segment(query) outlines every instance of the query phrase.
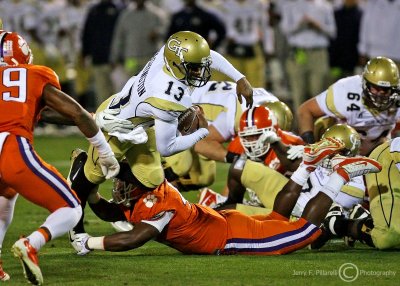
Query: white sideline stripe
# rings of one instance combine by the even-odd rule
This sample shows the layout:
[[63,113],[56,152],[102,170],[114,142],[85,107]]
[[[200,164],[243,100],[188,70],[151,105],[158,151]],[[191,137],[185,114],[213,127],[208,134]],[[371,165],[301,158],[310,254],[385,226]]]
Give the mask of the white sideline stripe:
[[42,168],[33,156],[31,151],[29,147],[31,147],[30,146],[25,138],[21,137],[21,141],[24,147],[24,150],[25,154],[32,165],[36,170],[36,171],[40,173],[55,185],[68,199],[71,203],[76,204],[77,204],[77,200],[67,188],[56,178],[55,178],[53,174],[49,173],[46,169]]
[[255,243],[228,243],[223,249],[228,250],[232,248],[239,249],[247,248],[251,249],[251,248],[255,249],[264,248],[269,248],[273,247],[293,241],[306,236],[316,228],[317,227],[313,225],[309,225],[306,229],[301,232],[294,235],[289,236],[285,237],[272,241],[262,243],[258,243],[254,242]]

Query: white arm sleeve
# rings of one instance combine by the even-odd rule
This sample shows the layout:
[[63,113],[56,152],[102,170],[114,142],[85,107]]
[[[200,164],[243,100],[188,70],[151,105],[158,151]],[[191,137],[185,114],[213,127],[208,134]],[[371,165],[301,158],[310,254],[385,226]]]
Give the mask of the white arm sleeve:
[[196,143],[208,135],[208,129],[204,128],[201,128],[189,135],[183,136],[177,136],[177,120],[170,122],[163,121],[156,118],[155,123],[155,130],[156,142],[157,148],[162,156],[170,156],[177,153],[190,148]]
[[233,65],[220,54],[218,52],[211,50],[212,63],[211,68],[212,68],[226,75],[236,82],[245,76],[239,72]]
[[154,227],[161,233],[164,227],[170,222],[173,217],[174,213],[173,211],[166,211],[160,213],[155,216],[150,220],[142,220],[142,222],[153,226]]

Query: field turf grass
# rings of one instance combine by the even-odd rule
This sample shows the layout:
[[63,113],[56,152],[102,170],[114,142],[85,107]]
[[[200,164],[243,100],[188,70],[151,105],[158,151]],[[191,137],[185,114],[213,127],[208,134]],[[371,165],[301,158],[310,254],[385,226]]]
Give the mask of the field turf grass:
[[[318,251],[303,250],[287,255],[278,257],[226,256],[183,255],[172,249],[153,241],[138,249],[127,252],[115,253],[98,251],[82,257],[75,255],[66,235],[50,242],[41,249],[39,258],[45,285],[114,285],[241,285],[391,285],[400,285],[400,254],[395,251],[377,251],[359,244],[353,249],[346,248],[341,241],[336,241]],[[42,223],[47,215],[47,211],[31,204],[20,197],[17,202],[14,218],[4,241],[2,258],[4,268],[11,276],[11,280],[0,284],[7,285],[26,285],[19,262],[10,253],[11,246],[21,234],[30,234]],[[36,150],[44,159],[58,168],[63,174],[68,175],[70,151],[76,147],[87,148],[86,140],[80,137],[54,138],[36,137],[35,142]],[[86,214],[86,229],[93,236],[113,233],[111,225],[96,218],[88,207]],[[213,186],[213,190],[220,190],[225,182],[226,166],[220,164],[217,182]],[[102,188],[102,195],[109,197],[111,183],[106,183]],[[197,201],[197,192],[191,192],[183,194],[192,202]],[[340,277],[351,280],[358,272],[358,277],[352,282],[344,282]]]

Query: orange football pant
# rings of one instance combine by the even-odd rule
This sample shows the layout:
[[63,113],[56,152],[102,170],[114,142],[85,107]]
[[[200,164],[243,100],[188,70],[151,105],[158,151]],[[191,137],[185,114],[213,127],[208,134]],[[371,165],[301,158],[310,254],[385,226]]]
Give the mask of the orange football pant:
[[272,255],[279,255],[289,253],[299,249],[303,248],[315,240],[321,233],[320,229],[303,218],[293,222],[289,222],[286,218],[272,211],[272,215],[250,217],[235,210],[219,211],[226,219],[228,223],[228,232],[226,244],[221,254]]
[[0,156],[0,195],[10,195],[14,190],[28,200],[35,204],[45,208],[52,212],[62,207],[69,207],[73,208],[79,206],[80,202],[75,193],[69,186],[66,181],[56,168],[45,162],[36,153],[28,140],[22,137],[10,134],[4,143]]

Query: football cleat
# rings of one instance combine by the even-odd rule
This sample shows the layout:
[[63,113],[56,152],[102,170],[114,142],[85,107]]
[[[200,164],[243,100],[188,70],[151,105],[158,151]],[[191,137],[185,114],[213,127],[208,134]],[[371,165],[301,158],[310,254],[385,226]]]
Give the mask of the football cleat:
[[222,194],[217,193],[209,188],[206,187],[199,190],[200,192],[199,204],[205,206],[207,206],[213,208],[222,203],[226,201],[227,197],[220,195]]
[[0,259],[0,281],[8,281],[10,278],[9,274],[4,271],[2,267],[2,262]]
[[83,168],[85,163],[87,159],[87,154],[84,150],[77,148],[72,151],[70,159],[71,163],[71,166],[67,177],[67,181],[70,186],[72,185],[72,182],[76,177],[81,169],[82,168]]
[[332,168],[347,182],[351,179],[355,177],[364,175],[370,173],[377,173],[381,171],[382,167],[379,162],[369,158],[360,156],[356,157],[348,157],[337,155],[331,159]]
[[84,251],[83,253],[80,243],[81,240],[86,237],[88,238],[91,236],[87,233],[77,233],[73,230],[70,230],[68,233],[70,242],[72,246],[77,252],[78,255],[85,255],[91,251]]
[[43,285],[43,277],[39,265],[36,249],[30,244],[28,239],[24,238],[20,238],[17,242],[14,243],[11,250],[15,257],[19,259],[23,268],[24,275],[29,282],[34,285]]
[[[369,211],[362,206],[361,204],[356,204],[350,212],[349,217],[349,219],[358,220],[366,219],[371,216]],[[344,239],[345,244],[350,247],[354,247],[356,241],[357,240],[349,236],[345,236]]]
[[331,207],[324,220],[322,223],[320,228],[322,232],[320,236],[314,241],[309,245],[309,249],[319,249],[325,245],[330,239],[337,237],[337,234],[334,228],[335,223],[338,218],[344,218],[344,213],[343,208],[339,205],[334,203]]
[[333,138],[325,138],[316,143],[305,146],[303,153],[303,161],[306,166],[308,171],[314,171],[316,167],[322,163],[326,158],[334,155],[341,151],[345,146],[342,140]]

